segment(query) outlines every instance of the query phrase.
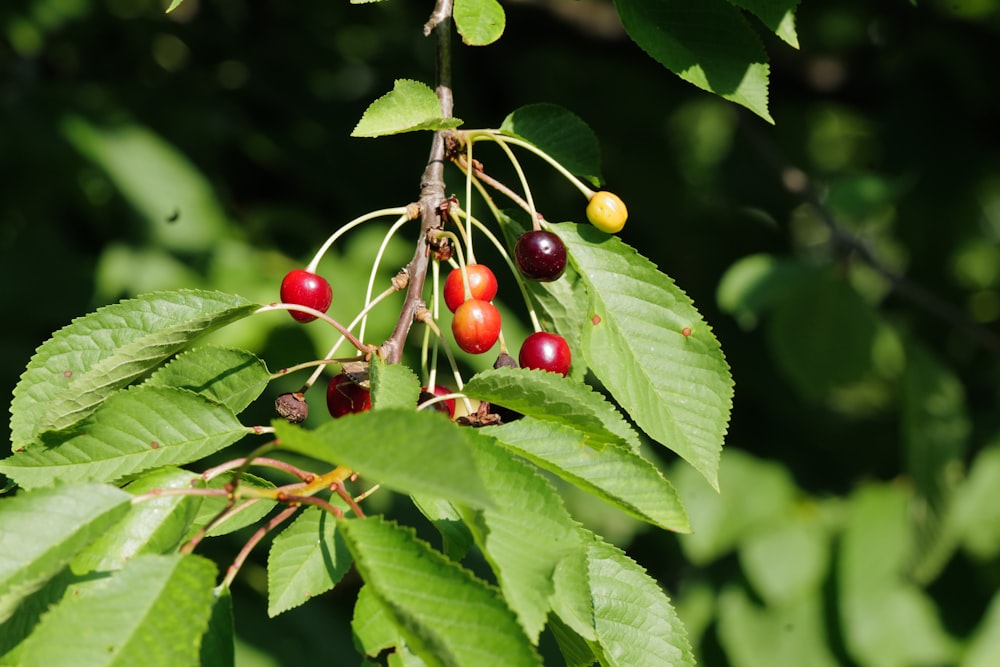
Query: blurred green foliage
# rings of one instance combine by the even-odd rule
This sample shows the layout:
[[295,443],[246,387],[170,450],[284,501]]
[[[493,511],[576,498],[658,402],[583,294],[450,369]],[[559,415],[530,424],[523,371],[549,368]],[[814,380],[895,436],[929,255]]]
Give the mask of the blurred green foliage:
[[[703,665],[982,666],[1000,664],[1000,440],[998,436],[1000,284],[1000,89],[997,79],[1000,3],[994,0],[900,2],[805,0],[796,12],[800,51],[762,33],[771,61],[773,126],[668,74],[626,39],[603,2],[510,1],[506,35],[493,45],[455,54],[455,110],[468,127],[495,126],[515,107],[545,101],[571,108],[594,128],[601,142],[603,173],[632,213],[622,236],[676,279],[715,327],[736,377],[735,406],[717,496],[689,466],[663,461],[690,511],[694,535],[677,537],[655,533],[584,498],[569,497],[574,514],[623,546],[670,589]],[[72,318],[125,296],[162,288],[209,286],[268,303],[287,269],[305,264],[330,232],[359,214],[416,200],[429,134],[353,140],[348,136],[367,104],[401,78],[433,80],[433,48],[419,31],[430,3],[392,1],[355,7],[344,1],[188,0],[169,16],[155,0],[9,0],[0,7],[0,173],[0,274],[6,323],[0,333],[0,385],[12,388],[35,347]],[[248,563],[234,592],[240,665],[292,665],[312,655],[353,655],[347,630],[357,581],[350,576],[328,596],[267,622],[261,561]],[[222,341],[258,350],[273,370],[326,351],[329,339],[278,314],[225,330]],[[350,233],[321,267],[334,286],[334,314],[349,317],[357,311],[385,226],[372,225]],[[583,220],[580,195],[539,162],[524,160],[541,207],[549,220]],[[412,231],[404,228],[388,247],[380,272],[384,282],[405,262]],[[388,333],[394,320],[392,300],[370,322],[371,340]],[[224,557],[232,545],[218,537],[207,553]],[[509,298],[506,322],[524,312]]]

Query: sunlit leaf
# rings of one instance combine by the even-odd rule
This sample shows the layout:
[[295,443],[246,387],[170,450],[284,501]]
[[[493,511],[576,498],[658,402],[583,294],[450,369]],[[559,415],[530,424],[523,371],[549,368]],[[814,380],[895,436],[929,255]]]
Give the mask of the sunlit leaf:
[[23,493],[0,502],[0,564],[0,623],[8,619],[23,599],[36,591],[72,560],[77,553],[116,523],[128,512],[130,495],[113,487],[93,484],[80,484]]
[[211,561],[194,555],[145,555],[134,558],[100,585],[88,588],[85,593],[65,599],[43,618],[36,630],[25,642],[21,663],[23,667],[66,667],[84,665],[116,665],[139,664],[151,667],[178,667],[199,665],[199,644],[211,615],[216,568]]
[[355,605],[352,626],[355,641],[365,655],[375,658],[385,650],[392,649],[388,664],[392,667],[423,667],[426,663],[413,653],[406,644],[405,640],[396,623],[386,610],[384,605],[376,596],[368,586],[363,586],[359,592]]
[[562,223],[552,226],[567,245],[570,258],[582,276],[591,301],[590,325],[584,328],[583,344],[589,367],[636,424],[653,439],[683,457],[717,487],[718,466],[732,402],[733,380],[718,341],[690,300],[664,273],[626,244],[587,225]]
[[193,391],[228,407],[235,413],[240,413],[262,394],[270,379],[270,375],[264,362],[254,354],[241,350],[209,346],[197,348],[184,352],[158,370],[145,383],[150,385],[179,387]]
[[[185,540],[190,539],[210,522],[215,521],[206,533],[208,537],[224,535],[257,523],[275,508],[277,501],[267,498],[246,498],[236,501],[232,507],[227,509],[229,501],[226,496],[204,496]],[[238,485],[259,489],[272,489],[276,486],[270,481],[243,471],[238,478]],[[226,473],[212,478],[205,486],[211,489],[223,489],[234,481],[233,473]],[[215,522],[217,516],[225,509],[227,513]]]
[[672,605],[658,583],[638,565],[617,548],[595,540],[588,549],[588,573],[593,601],[593,615],[598,644],[603,654],[602,664],[612,667],[651,667],[664,665],[693,667],[695,661],[685,632]]
[[82,317],[58,331],[39,347],[14,391],[11,407],[11,429],[14,450],[28,446],[44,431],[66,428],[84,418],[115,392],[166,360],[200,335],[247,315],[257,307],[240,297],[219,292],[180,290],[149,294],[108,306]]
[[376,410],[388,408],[414,408],[418,403],[420,392],[420,381],[409,368],[402,364],[387,364],[378,359],[373,359],[370,367],[372,408]]
[[465,44],[476,46],[481,46],[489,44],[500,38],[504,30],[506,17],[503,8],[497,0],[454,0],[453,17],[455,25]]
[[477,507],[489,506],[492,501],[482,485],[472,453],[469,432],[444,418],[437,411],[423,412],[389,408],[382,410],[344,416],[326,423],[312,432],[285,422],[275,422],[276,433],[284,448],[337,465],[343,465],[374,481],[401,492],[432,495]]
[[764,25],[789,45],[795,48],[799,47],[795,26],[794,12],[800,0],[729,0],[730,2],[751,12],[757,16]]
[[542,664],[540,659],[512,613],[495,590],[418,539],[411,529],[403,528],[377,517],[344,521],[341,531],[353,555],[360,574],[392,619],[412,650],[428,662],[449,667],[484,665],[523,667]]
[[690,529],[685,511],[674,488],[652,464],[635,451],[627,447],[610,444],[597,448],[589,446],[587,434],[570,426],[531,418],[526,418],[486,429],[504,445],[544,469],[614,505],[632,516],[669,530],[687,533]]
[[44,437],[43,444],[17,453],[0,462],[0,470],[27,489],[61,481],[111,481],[162,465],[180,465],[206,457],[249,434],[228,408],[187,390],[170,387],[140,386],[112,395],[99,409],[70,432],[63,432]]
[[432,89],[419,81],[400,79],[395,81],[393,90],[373,102],[366,110],[351,135],[355,137],[374,137],[418,130],[437,130],[457,127],[462,122],[457,118],[443,118],[439,99]]

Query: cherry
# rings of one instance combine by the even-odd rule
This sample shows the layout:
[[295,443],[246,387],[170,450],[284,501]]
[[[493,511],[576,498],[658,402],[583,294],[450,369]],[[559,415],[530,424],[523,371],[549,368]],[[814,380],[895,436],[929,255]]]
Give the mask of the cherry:
[[[332,301],[332,288],[326,279],[314,273],[301,269],[294,269],[284,276],[280,288],[280,297],[282,302],[310,307],[325,313]],[[309,322],[316,319],[314,315],[297,311],[289,311],[292,317],[299,322]]]
[[346,374],[342,373],[335,376],[330,380],[327,390],[327,405],[330,413],[333,417],[338,418],[348,414],[365,412],[371,408],[371,402],[370,391],[353,382]]
[[[450,398],[433,404],[430,407],[448,416],[449,420],[455,417],[456,402],[454,398]],[[426,387],[422,387],[419,400],[420,403],[438,396],[442,396],[453,393],[449,388],[439,385],[435,385],[433,392],[429,391]]]
[[545,332],[536,332],[527,337],[521,347],[519,354],[519,362],[521,367],[543,370],[560,374],[566,376],[569,370],[571,362],[571,355],[569,347],[564,338],[556,334]]
[[471,299],[459,306],[455,312],[452,322],[452,331],[456,342],[461,349],[468,353],[479,354],[488,351],[497,341],[501,330],[501,317],[499,311],[489,302],[477,299]]
[[[466,268],[472,298],[484,301],[492,301],[497,292],[497,281],[495,275],[487,266],[480,264],[468,264]],[[450,311],[454,313],[459,306],[466,301],[465,288],[461,269],[453,269],[445,280],[443,291],[445,302]]]
[[586,210],[587,219],[596,227],[607,233],[615,233],[621,230],[624,226],[628,216],[627,208],[622,200],[612,192],[600,191],[594,194],[588,203]]
[[544,282],[554,281],[559,278],[565,270],[567,255],[565,246],[561,239],[554,233],[542,230],[527,231],[519,237],[515,245],[514,252],[516,262],[522,274],[527,279]]

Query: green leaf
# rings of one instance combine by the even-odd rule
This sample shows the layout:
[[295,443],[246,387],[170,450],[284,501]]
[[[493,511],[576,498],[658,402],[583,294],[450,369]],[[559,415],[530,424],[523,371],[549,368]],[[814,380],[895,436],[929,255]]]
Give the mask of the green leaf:
[[411,649],[427,662],[448,667],[490,665],[520,667],[542,663],[512,613],[492,588],[415,537],[412,530],[395,525],[377,517],[344,521],[341,530],[363,579],[393,619]]
[[352,629],[356,645],[360,646],[364,655],[375,658],[386,649],[395,649],[389,654],[388,664],[394,667],[422,667],[426,664],[409,649],[394,620],[368,585],[362,587],[358,594],[352,619]]
[[726,452],[720,471],[720,485],[724,492],[718,493],[706,485],[704,478],[687,465],[673,465],[671,476],[690,518],[692,534],[681,537],[679,543],[684,554],[694,565],[705,565],[723,556],[756,533],[782,520],[792,512],[797,491],[794,481],[784,467],[775,463],[759,460],[738,449]]
[[[265,498],[250,498],[237,501],[235,505],[227,511],[225,515],[207,531],[206,536],[211,537],[228,534],[258,522],[275,508],[277,501]],[[185,541],[190,539],[227,507],[228,499],[223,496],[205,496],[188,532],[185,536]],[[244,472],[239,475],[239,485],[262,489],[274,489],[275,485],[267,480],[249,473]],[[224,474],[212,478],[207,484],[206,488],[221,489],[233,482],[233,474]]]
[[229,588],[217,587],[208,626],[204,635],[201,640],[199,665],[207,667],[235,667],[235,631],[233,613],[233,603]]
[[602,184],[600,149],[597,137],[591,128],[578,116],[569,110],[555,104],[539,103],[518,108],[507,116],[502,123],[500,129],[505,134],[523,139],[537,147],[573,174],[586,180],[596,187]]
[[69,115],[63,118],[60,129],[67,140],[80,154],[102,170],[122,195],[144,219],[147,228],[141,232],[153,246],[166,248],[175,252],[207,254],[215,249],[220,240],[226,236],[231,226],[225,210],[213,190],[209,180],[182,152],[146,127],[133,123],[98,125],[78,115]]
[[414,494],[410,496],[419,511],[435,526],[442,538],[442,552],[456,562],[461,561],[474,543],[474,539],[468,527],[464,522],[458,509],[451,503],[441,498],[419,494]]
[[382,410],[344,416],[326,423],[312,432],[284,422],[274,422],[276,433],[284,448],[336,465],[342,465],[399,492],[428,494],[477,507],[493,504],[480,479],[471,451],[472,441],[471,431],[446,420],[436,411],[424,412],[388,408]]
[[961,541],[963,549],[977,560],[986,561],[993,559],[1000,553],[1000,444],[994,442],[979,453],[972,464],[967,478],[958,489],[952,514],[953,529]]
[[12,449],[27,448],[40,433],[68,427],[90,414],[108,397],[161,363],[199,336],[251,313],[256,307],[240,297],[217,292],[193,290],[179,290],[145,295],[105,307],[78,319],[57,332],[37,349],[15,389],[11,410]]
[[525,418],[495,427],[488,427],[485,431],[499,440],[502,444],[540,467],[589,492],[635,517],[666,529],[681,532],[689,532],[690,528],[685,510],[673,486],[663,476],[657,468],[635,451],[623,446],[608,444],[598,448],[589,447],[587,434],[569,426],[532,418]]
[[781,259],[769,254],[763,253],[744,257],[733,263],[726,271],[719,282],[716,295],[720,309],[734,316],[743,328],[750,329],[756,326],[761,315],[782,301],[790,294],[800,289],[803,282],[814,277],[817,270],[800,261]]
[[855,662],[865,665],[954,664],[955,646],[943,627],[933,600],[905,576],[914,554],[915,543],[909,519],[910,493],[900,485],[866,485],[853,493],[836,560],[838,565],[836,580],[839,586],[840,623],[846,648]]
[[567,625],[561,621],[557,615],[549,618],[549,627],[564,659],[567,667],[589,667],[598,661],[589,643]]
[[735,5],[743,8],[753,13],[773,32],[781,39],[791,46],[797,49],[799,45],[795,27],[794,11],[799,4],[799,0],[728,0]]
[[8,620],[23,599],[40,588],[63,568],[77,553],[111,527],[128,512],[130,495],[113,487],[93,484],[79,484],[19,494],[0,503],[0,569],[0,622]]
[[166,14],[171,12],[182,4],[184,0],[171,0],[170,4],[165,11]]
[[503,502],[476,513],[468,513],[466,522],[471,527],[478,546],[491,565],[504,596],[532,643],[536,643],[545,623],[554,589],[554,573],[557,565],[565,557],[581,548],[577,525],[570,516],[555,488],[531,467],[513,457],[492,439],[476,431],[477,441],[473,449],[481,475],[492,497],[502,498]]
[[841,664],[836,658],[828,645],[826,621],[824,615],[823,598],[818,594],[805,597],[783,606],[761,607],[755,604],[744,590],[733,586],[724,590],[719,597],[718,630],[719,638],[731,665],[766,665],[770,667],[837,667]]
[[393,90],[373,102],[366,110],[350,136],[357,137],[374,137],[421,130],[437,130],[453,128],[461,125],[461,120],[454,118],[444,118],[441,111],[440,100],[431,88],[418,81],[400,79],[395,81]]
[[194,555],[143,555],[131,560],[100,585],[89,588],[78,596],[68,597],[43,618],[36,630],[25,642],[21,667],[78,667],[82,665],[143,665],[149,667],[180,667],[199,664],[199,642],[208,625],[213,603],[213,586],[217,568],[210,561]]
[[458,31],[462,36],[464,44],[475,46],[481,46],[489,44],[500,38],[503,33],[505,25],[505,13],[498,0],[455,0],[453,10],[453,18]]
[[598,643],[604,656],[601,664],[610,667],[658,667],[664,665],[693,667],[695,661],[683,627],[672,605],[658,583],[638,565],[617,548],[601,542],[593,542],[588,549],[588,572],[594,608],[594,624]]
[[741,545],[739,555],[742,568],[754,589],[766,603],[775,607],[795,602],[807,597],[817,595],[828,574],[830,566],[830,545],[831,539],[822,514],[813,507],[813,511],[800,511],[778,520],[772,525],[759,527],[751,532]]
[[412,409],[419,403],[420,387],[420,381],[410,369],[402,364],[387,364],[376,357],[370,364],[372,408],[376,410],[387,408],[408,408]]
[[156,386],[171,386],[190,390],[203,395],[209,399],[227,406],[235,413],[240,413],[262,394],[271,378],[264,362],[254,354],[241,350],[210,346],[197,348],[183,353],[155,372],[144,384]]
[[[91,571],[119,569],[130,559],[141,553],[166,553],[177,547],[191,524],[202,501],[201,496],[165,495],[132,505],[128,514],[79,554],[72,563],[73,571],[82,573]],[[180,489],[191,488],[193,482],[199,478],[190,471],[169,467],[152,471],[134,480],[126,486],[125,490],[133,495],[139,495],[155,489]]]
[[627,444],[634,449],[638,449],[638,437],[612,404],[589,386],[555,374],[535,369],[528,369],[503,367],[480,372],[465,384],[463,391],[466,395],[503,406],[527,416],[570,427],[585,436],[589,445],[597,449],[606,443]]
[[914,484],[915,495],[911,507],[918,546],[916,560],[913,564],[913,575],[918,581],[926,583],[933,579],[947,563],[957,543],[956,537],[947,521],[955,490],[962,476],[967,443],[971,428],[963,386],[960,380],[918,343],[912,342],[907,348],[907,362],[900,379],[901,389],[902,419],[906,468]]
[[773,123],[767,109],[769,65],[759,38],[738,9],[724,0],[615,0],[623,24],[630,37],[654,59],[689,83],[746,107],[767,121]]
[[562,223],[551,226],[567,244],[570,258],[582,276],[591,300],[591,314],[584,329],[583,344],[589,367],[640,428],[656,441],[686,459],[717,488],[718,465],[732,402],[733,380],[717,339],[689,299],[668,277],[628,245],[587,225]]
[[44,446],[36,446],[0,461],[0,471],[27,488],[42,486],[58,481],[112,481],[163,465],[180,465],[205,457],[237,441],[248,433],[228,408],[189,391],[170,387],[139,386],[113,395],[94,413],[72,431],[43,436]]
[[318,507],[307,507],[295,520],[274,539],[268,557],[268,615],[273,617],[333,588],[350,568],[351,562],[350,554],[337,531],[338,520],[330,513]]
[[959,667],[992,667],[1000,662],[1000,593],[995,593],[986,611],[983,615],[969,642],[967,650]]

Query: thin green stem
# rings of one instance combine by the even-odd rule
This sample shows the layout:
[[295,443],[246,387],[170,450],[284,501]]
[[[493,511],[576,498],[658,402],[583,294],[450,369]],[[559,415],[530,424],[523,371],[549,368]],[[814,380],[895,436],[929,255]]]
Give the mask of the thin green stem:
[[322,258],[332,245],[342,236],[352,229],[364,223],[377,218],[402,215],[407,215],[407,207],[393,207],[378,210],[367,213],[349,222],[340,228],[329,237],[316,253],[307,266],[305,270],[315,273]]

